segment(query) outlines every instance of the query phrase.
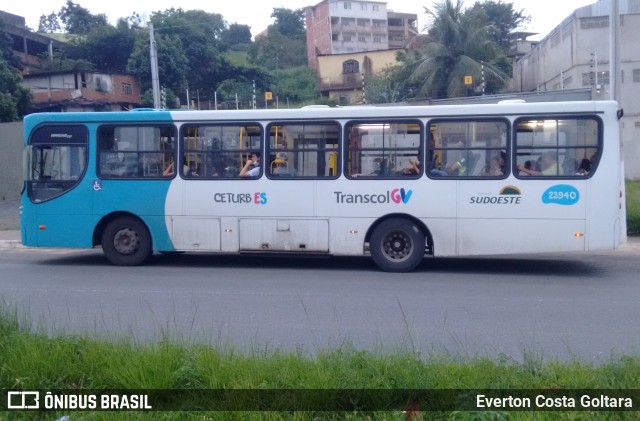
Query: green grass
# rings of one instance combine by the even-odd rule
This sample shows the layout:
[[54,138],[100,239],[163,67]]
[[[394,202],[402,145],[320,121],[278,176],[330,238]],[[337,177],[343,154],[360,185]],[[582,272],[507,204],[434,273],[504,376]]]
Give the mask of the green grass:
[[[218,389],[283,390],[278,394],[285,401],[284,389],[332,389],[460,389],[472,391],[479,389],[637,389],[640,382],[640,357],[615,357],[596,365],[576,360],[568,362],[553,361],[545,362],[538,356],[526,356],[520,363],[506,357],[494,360],[487,358],[458,359],[450,356],[431,356],[426,359],[413,354],[393,355],[377,354],[345,347],[311,356],[301,352],[264,351],[242,352],[231,349],[222,350],[200,345],[180,345],[164,341],[153,344],[134,344],[128,341],[103,342],[80,336],[49,337],[22,329],[14,314],[5,310],[0,312],[0,375],[0,390],[31,390],[73,389],[88,390],[123,389]],[[326,419],[405,419],[406,415],[398,408],[385,412],[312,412],[239,412],[95,412],[81,411],[72,413],[70,418],[83,420],[102,419],[256,419],[296,419],[303,420]],[[551,419],[581,420],[602,419],[637,419],[637,412],[551,412],[535,415],[529,411],[515,412],[431,412],[423,411],[422,418],[450,420]],[[49,412],[0,412],[0,419],[56,419],[65,414],[64,410]]]
[[636,236],[640,235],[640,181],[634,181],[626,180],[626,199],[627,221],[627,234]]

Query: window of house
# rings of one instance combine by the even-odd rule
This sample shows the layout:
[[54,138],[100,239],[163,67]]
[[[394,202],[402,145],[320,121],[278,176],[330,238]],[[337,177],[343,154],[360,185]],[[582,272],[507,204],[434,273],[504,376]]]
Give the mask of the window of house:
[[122,83],[122,92],[126,95],[132,95],[133,93],[133,91],[132,84],[128,83]]
[[376,122],[361,122],[348,124],[346,130],[348,137],[345,166],[348,178],[357,179],[380,178],[418,178],[423,172],[422,146],[423,142],[422,125],[417,122]]
[[336,178],[339,174],[338,161],[340,138],[340,125],[332,122],[322,123],[312,122],[314,123],[299,123],[271,124],[268,128],[269,138],[265,171],[270,178]]
[[348,60],[343,63],[343,73],[359,73],[359,62],[355,60]]
[[633,69],[633,82],[636,83],[640,83],[640,69]]
[[[185,126],[182,130],[181,137],[183,156],[181,157],[180,168],[183,177],[188,179],[215,178],[240,178],[240,172],[250,158],[252,153],[261,153],[261,146],[262,130],[259,125],[248,123],[247,124],[211,125]],[[257,173],[258,177],[263,170],[258,164],[253,166],[259,168]]]
[[601,125],[596,118],[584,118],[549,117],[545,118],[528,118],[520,119],[516,122],[515,139],[515,154],[514,171],[517,177],[524,179],[532,178],[565,177],[571,177],[585,178],[590,176],[594,171],[598,161],[601,142]]
[[507,148],[508,126],[507,121],[497,120],[475,120],[465,119],[461,120],[441,121],[435,120],[430,123],[428,131],[429,139],[429,158],[427,175],[432,178],[473,177],[502,178],[506,177],[508,173],[508,152]]
[[343,35],[343,41],[350,42],[352,40],[352,36],[350,35]]
[[351,9],[351,2],[344,2],[344,9]]
[[98,175],[102,178],[108,179],[119,178],[153,178],[172,177],[175,172],[175,130],[173,126],[163,125],[146,125],[144,126],[101,126],[98,131]]

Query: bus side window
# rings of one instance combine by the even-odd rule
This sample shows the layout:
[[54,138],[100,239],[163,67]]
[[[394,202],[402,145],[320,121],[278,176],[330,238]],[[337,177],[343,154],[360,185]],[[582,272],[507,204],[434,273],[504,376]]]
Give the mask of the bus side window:
[[347,177],[352,179],[369,178],[419,178],[423,172],[421,163],[423,154],[422,137],[423,130],[421,124],[411,121],[377,121],[375,122],[355,122],[347,125],[348,141],[347,145],[346,158]]
[[589,178],[593,173],[597,165],[602,134],[600,125],[596,117],[558,118],[551,116],[544,118],[536,117],[535,119],[523,118],[516,122],[516,134],[514,143],[516,151],[516,160],[515,164],[517,177],[538,177]]

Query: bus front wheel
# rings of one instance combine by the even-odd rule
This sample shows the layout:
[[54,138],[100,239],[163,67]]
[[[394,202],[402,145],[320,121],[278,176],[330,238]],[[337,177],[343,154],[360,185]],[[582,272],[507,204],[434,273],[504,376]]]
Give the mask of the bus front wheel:
[[370,249],[372,258],[378,267],[387,272],[408,272],[415,268],[423,259],[425,250],[425,235],[415,223],[405,219],[394,218],[384,221],[374,229],[370,241]]
[[114,220],[109,223],[104,230],[102,236],[102,245],[103,251],[106,257],[112,264],[120,266],[135,266],[144,263],[152,253],[151,238],[148,230],[144,224],[138,219],[131,217],[122,217]]

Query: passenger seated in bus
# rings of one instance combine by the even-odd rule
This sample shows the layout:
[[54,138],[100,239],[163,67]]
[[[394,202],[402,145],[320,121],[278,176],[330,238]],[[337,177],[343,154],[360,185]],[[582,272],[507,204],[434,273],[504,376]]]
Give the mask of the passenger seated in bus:
[[541,176],[557,176],[563,174],[561,170],[558,165],[554,152],[548,151],[543,153],[540,157],[539,170],[528,169],[523,165],[518,165],[517,168],[520,172],[528,175]]
[[502,170],[500,166],[500,158],[496,157],[492,157],[489,162],[485,168],[480,175],[485,176],[500,176],[504,175]]
[[260,152],[251,152],[250,159],[246,162],[239,175],[242,177],[254,177],[260,175],[260,165],[261,167],[260,158]]
[[163,176],[167,176],[165,177],[172,176],[174,173],[175,163],[173,157],[171,157],[167,162],[163,171]]
[[275,158],[272,163],[271,168],[272,175],[290,175],[288,168],[288,155],[284,152],[278,152]]
[[444,169],[433,168],[430,172],[432,175],[439,176],[461,176],[465,175],[467,169],[467,165],[466,158],[462,155],[457,158],[455,162],[445,165]]
[[[459,150],[458,156],[455,159],[455,161],[445,164],[443,168],[434,168],[430,170],[430,174],[437,176],[462,176],[466,175],[467,169],[467,160],[465,155],[464,150]],[[456,148],[464,148],[464,141],[460,140],[453,146]]]
[[585,158],[581,160],[581,163],[576,173],[578,175],[584,175],[588,174],[591,170],[591,160]]
[[386,158],[375,158],[374,161],[376,168],[371,174],[373,176],[377,176],[381,177],[390,175],[389,174],[388,161]]
[[420,161],[417,159],[409,158],[409,166],[403,169],[402,172],[403,175],[415,175],[420,173]]
[[187,177],[196,177],[200,176],[200,173],[199,168],[196,163],[191,163],[193,164],[187,165],[188,164],[183,165],[183,174]]

